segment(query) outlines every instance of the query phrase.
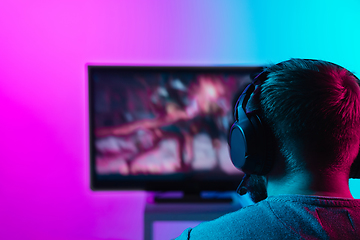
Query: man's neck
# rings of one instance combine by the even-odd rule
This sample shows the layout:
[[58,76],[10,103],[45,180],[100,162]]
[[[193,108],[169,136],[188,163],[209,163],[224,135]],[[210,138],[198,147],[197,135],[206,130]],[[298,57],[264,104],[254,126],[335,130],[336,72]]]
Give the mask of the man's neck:
[[268,177],[267,190],[268,196],[272,196],[282,194],[314,195],[319,196],[335,197],[344,198],[353,198],[350,192],[348,182],[348,176],[345,176],[345,174],[312,174],[305,172],[299,172],[297,173],[276,178]]

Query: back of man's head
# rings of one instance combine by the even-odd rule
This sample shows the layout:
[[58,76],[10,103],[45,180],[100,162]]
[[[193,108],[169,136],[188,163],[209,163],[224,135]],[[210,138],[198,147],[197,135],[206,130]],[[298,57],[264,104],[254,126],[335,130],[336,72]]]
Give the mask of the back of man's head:
[[349,173],[351,164],[358,154],[360,134],[360,90],[358,79],[351,73],[345,69],[329,62],[314,60],[292,59],[270,67],[266,71],[268,72],[267,79],[261,86],[260,102],[263,116],[265,120],[270,126],[279,142],[282,153],[287,160],[287,168],[291,171],[296,171],[303,168],[314,169],[321,171],[341,171]]

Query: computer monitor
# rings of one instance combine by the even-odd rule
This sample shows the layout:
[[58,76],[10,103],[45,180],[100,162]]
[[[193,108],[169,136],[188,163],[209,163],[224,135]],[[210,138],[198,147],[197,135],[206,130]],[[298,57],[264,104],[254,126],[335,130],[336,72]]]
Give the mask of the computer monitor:
[[261,71],[261,67],[221,67],[215,66],[201,67],[117,66],[104,66],[88,65],[89,93],[90,146],[91,189],[96,190],[123,190],[176,191],[192,192],[207,191],[222,191],[235,190],[244,174],[232,165],[229,154],[228,139],[228,133],[233,121],[233,108],[236,101],[243,90],[251,81],[254,76]]

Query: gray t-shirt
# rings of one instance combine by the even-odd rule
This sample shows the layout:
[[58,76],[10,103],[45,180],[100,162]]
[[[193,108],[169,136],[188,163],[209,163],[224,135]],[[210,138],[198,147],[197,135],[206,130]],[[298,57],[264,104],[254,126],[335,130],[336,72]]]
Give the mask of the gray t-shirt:
[[328,197],[297,195],[280,195],[276,196],[272,196],[256,204],[245,207],[235,212],[227,214],[219,218],[212,221],[201,223],[197,227],[186,229],[177,239],[239,239],[340,239],[345,240],[356,239],[360,239],[360,200],[356,199],[348,199]]

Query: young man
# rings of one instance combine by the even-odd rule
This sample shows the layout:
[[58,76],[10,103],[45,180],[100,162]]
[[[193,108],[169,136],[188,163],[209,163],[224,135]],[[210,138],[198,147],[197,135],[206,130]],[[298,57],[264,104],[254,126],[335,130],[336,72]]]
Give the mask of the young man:
[[[276,143],[277,149],[271,158],[273,162],[268,171],[251,175],[248,186],[262,185],[256,189],[264,189],[263,196],[255,194],[257,203],[209,222],[203,223],[192,229],[186,229],[178,239],[360,239],[360,200],[353,199],[349,189],[348,181],[353,175],[350,169],[355,160],[359,161],[358,156],[360,141],[360,93],[359,80],[351,73],[345,69],[332,63],[318,60],[292,59],[265,69],[257,81],[257,86],[246,105],[246,115],[256,113],[273,137],[273,141],[266,140],[269,144]],[[231,149],[235,148],[236,143],[230,142]],[[232,153],[232,162],[236,161]]]

